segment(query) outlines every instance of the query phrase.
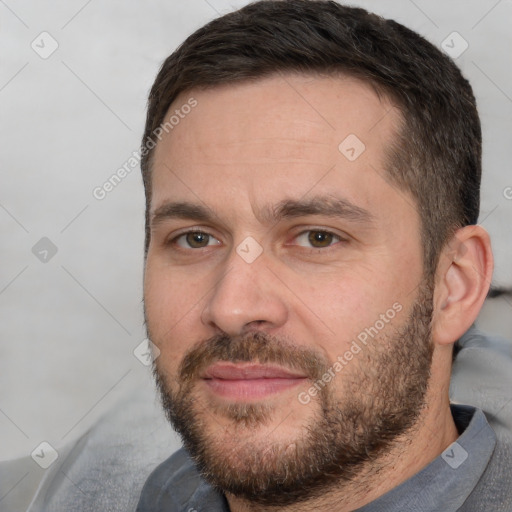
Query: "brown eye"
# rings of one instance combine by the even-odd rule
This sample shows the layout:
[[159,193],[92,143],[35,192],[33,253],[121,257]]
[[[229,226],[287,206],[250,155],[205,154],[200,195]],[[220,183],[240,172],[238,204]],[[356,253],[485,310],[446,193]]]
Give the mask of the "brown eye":
[[216,238],[212,236],[207,233],[199,231],[191,231],[181,235],[174,239],[173,243],[180,247],[184,249],[198,249],[203,248],[214,245],[219,245],[220,243]]
[[309,231],[308,237],[308,241],[312,247],[319,248],[324,248],[330,246],[333,242],[335,238],[333,234],[328,232],[322,231]]
[[209,245],[210,237],[209,235],[204,233],[198,232],[193,232],[186,234],[186,241],[189,247],[196,248],[200,248],[205,247]]

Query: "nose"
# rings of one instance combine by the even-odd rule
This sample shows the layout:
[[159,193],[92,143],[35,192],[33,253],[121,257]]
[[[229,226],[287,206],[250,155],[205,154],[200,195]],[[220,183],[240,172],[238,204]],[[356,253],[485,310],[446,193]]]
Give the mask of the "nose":
[[265,257],[263,253],[257,260],[250,263],[246,262],[237,252],[233,251],[228,260],[212,291],[206,299],[206,303],[201,315],[203,324],[213,328],[217,331],[233,336],[240,336],[254,330],[260,330],[270,333],[285,324],[288,317],[288,309],[284,296],[283,285],[277,280],[267,266]]

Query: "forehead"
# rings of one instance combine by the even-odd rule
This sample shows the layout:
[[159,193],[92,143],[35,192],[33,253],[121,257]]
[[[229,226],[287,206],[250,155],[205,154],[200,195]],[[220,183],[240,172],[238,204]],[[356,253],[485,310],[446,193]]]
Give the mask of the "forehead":
[[[286,74],[242,83],[230,84],[203,90],[192,90],[180,95],[170,108],[165,120],[174,115],[172,126],[157,145],[153,160],[152,205],[153,211],[171,196],[176,200],[201,201],[215,208],[241,206],[241,201],[249,202],[253,211],[281,201],[284,196],[296,199],[310,193],[316,195],[340,193],[364,207],[382,202],[382,193],[404,195],[385,180],[385,158],[401,119],[400,113],[386,97],[377,95],[372,87],[357,79],[344,76],[325,77],[295,74]],[[192,101],[197,105],[192,109],[183,107]],[[231,203],[226,204],[227,195]]]
[[[221,144],[242,142],[258,146],[263,142],[262,135],[267,134],[263,141],[268,145],[275,141],[275,147],[282,147],[286,139],[301,138],[310,143],[335,143],[343,133],[354,133],[367,142],[373,142],[382,135],[388,135],[390,127],[397,124],[398,111],[387,97],[376,93],[373,87],[358,79],[346,76],[323,76],[292,74],[283,74],[248,82],[226,84],[206,89],[185,91],[174,101],[164,119],[172,121],[169,133],[173,137],[164,137],[165,141],[157,146],[154,159],[179,145],[185,152],[187,147],[201,142],[204,149]],[[197,105],[191,113],[187,105],[193,97]],[[285,127],[286,133],[280,132]]]

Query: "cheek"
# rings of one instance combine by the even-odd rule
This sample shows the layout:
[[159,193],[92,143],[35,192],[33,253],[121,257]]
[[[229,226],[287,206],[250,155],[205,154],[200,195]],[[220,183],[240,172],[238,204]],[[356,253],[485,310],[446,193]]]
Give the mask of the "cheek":
[[167,327],[178,323],[198,302],[205,291],[200,278],[182,270],[170,267],[155,257],[153,258],[148,257],[144,278],[144,296],[147,313],[150,318]]
[[[310,342],[320,345],[331,361],[335,361],[339,356],[343,356],[355,340],[370,342],[376,334],[383,335],[390,333],[393,327],[403,322],[401,311],[405,310],[404,295],[401,291],[401,283],[383,277],[386,273],[373,271],[369,269],[357,270],[353,269],[343,277],[339,275],[317,281],[315,286],[309,288],[303,302],[316,314],[312,318],[312,323],[308,326]],[[300,312],[296,311],[297,317],[301,316]],[[348,358],[353,358],[349,353]]]
[[166,369],[174,368],[181,359],[189,346],[197,341],[202,333],[196,332],[200,324],[201,300],[202,294],[197,283],[191,283],[177,272],[173,273],[151,266],[149,261],[145,271],[144,292],[144,299],[147,325],[151,339],[160,350],[160,357],[165,363]]

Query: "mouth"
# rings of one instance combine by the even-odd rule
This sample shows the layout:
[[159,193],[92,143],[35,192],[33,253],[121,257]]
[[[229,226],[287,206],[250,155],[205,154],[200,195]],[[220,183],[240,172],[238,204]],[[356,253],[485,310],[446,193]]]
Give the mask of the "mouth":
[[217,396],[236,401],[248,401],[262,399],[272,395],[286,391],[305,382],[308,378],[302,373],[274,365],[266,365],[251,363],[238,363],[218,362],[207,368],[202,375],[202,380],[210,391]]

